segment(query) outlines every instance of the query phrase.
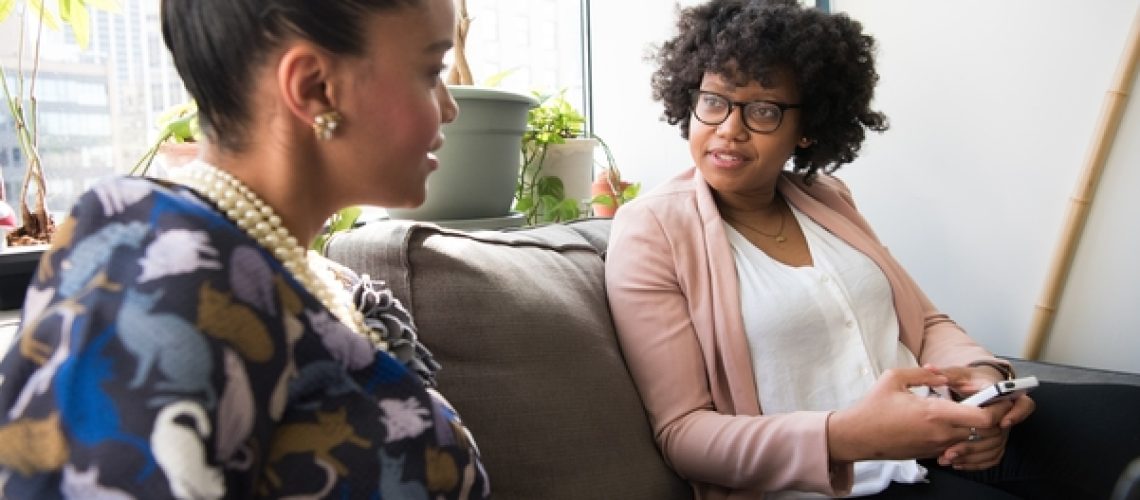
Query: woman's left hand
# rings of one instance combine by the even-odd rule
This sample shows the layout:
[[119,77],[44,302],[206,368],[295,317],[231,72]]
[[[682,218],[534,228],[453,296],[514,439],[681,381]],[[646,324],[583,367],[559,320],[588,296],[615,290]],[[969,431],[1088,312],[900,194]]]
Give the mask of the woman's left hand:
[[[987,469],[998,464],[1003,456],[1010,429],[1027,418],[1035,410],[1035,403],[1029,396],[1023,395],[1014,399],[995,403],[984,408],[994,417],[995,426],[975,429],[976,439],[964,441],[947,448],[938,459],[939,464],[957,469],[970,471]],[[965,367],[955,367],[940,369],[927,368],[933,371],[946,375],[949,380],[949,388],[958,394],[969,395],[1000,380],[994,377],[993,371],[984,367],[969,368]]]

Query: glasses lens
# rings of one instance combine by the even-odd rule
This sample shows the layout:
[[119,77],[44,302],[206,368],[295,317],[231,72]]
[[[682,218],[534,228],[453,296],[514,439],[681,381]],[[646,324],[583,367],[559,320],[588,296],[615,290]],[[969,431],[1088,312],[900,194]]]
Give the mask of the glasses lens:
[[711,93],[698,91],[693,93],[693,110],[697,119],[706,124],[715,125],[722,123],[731,111],[731,105],[728,100],[721,96]]
[[760,132],[772,132],[778,128],[782,117],[782,112],[780,108],[772,103],[760,102],[755,102],[747,104],[744,109],[746,124],[755,131]]

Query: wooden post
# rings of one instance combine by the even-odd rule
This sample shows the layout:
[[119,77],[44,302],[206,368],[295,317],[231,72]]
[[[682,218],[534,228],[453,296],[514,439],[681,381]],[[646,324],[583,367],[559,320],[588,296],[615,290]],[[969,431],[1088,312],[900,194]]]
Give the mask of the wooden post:
[[1096,193],[1097,186],[1121,123],[1135,79],[1138,59],[1140,55],[1140,8],[1134,17],[1123,55],[1118,65],[1111,88],[1107,91],[1101,112],[1100,120],[1093,137],[1093,143],[1087,155],[1080,179],[1070,200],[1069,211],[1059,245],[1054,256],[1043,292],[1036,307],[1023,357],[1030,360],[1036,360],[1040,357],[1054,321],[1055,316],[1090,209]]
[[467,8],[466,0],[456,0],[457,14],[457,21],[454,34],[454,63],[445,82],[450,85],[474,85],[474,81],[466,55],[466,41],[472,20],[469,16]]

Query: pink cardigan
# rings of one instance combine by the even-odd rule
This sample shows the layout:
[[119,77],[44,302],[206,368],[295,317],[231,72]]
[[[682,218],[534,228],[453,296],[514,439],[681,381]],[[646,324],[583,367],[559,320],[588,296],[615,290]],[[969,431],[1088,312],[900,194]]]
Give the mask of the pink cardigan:
[[[741,313],[739,289],[733,255],[710,189],[697,170],[693,168],[620,209],[613,223],[606,266],[608,296],[623,353],[647,411],[658,443],[666,459],[681,476],[691,481],[698,499],[757,498],[761,492],[789,489],[821,492],[832,496],[846,494],[852,485],[852,464],[829,467],[826,431],[827,412],[802,412],[762,417]],[[786,200],[825,228],[871,258],[884,272],[892,289],[903,344],[913,352],[920,363],[957,367],[979,359],[992,359],[993,355],[972,341],[951,319],[939,312],[882,245],[856,209],[847,188],[837,179],[822,174],[809,186],[797,176],[785,172],[776,187]]]

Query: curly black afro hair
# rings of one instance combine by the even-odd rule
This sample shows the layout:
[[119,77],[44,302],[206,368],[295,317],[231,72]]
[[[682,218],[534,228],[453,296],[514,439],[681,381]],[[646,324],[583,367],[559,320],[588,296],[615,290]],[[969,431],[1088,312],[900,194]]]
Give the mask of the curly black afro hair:
[[865,129],[884,131],[889,127],[885,114],[869,109],[878,77],[874,67],[874,39],[862,32],[862,25],[843,14],[830,14],[802,6],[795,0],[712,0],[701,5],[681,10],[677,25],[679,33],[660,47],[652,58],[660,65],[652,77],[653,96],[665,105],[664,119],[671,125],[680,124],[682,136],[688,140],[690,123],[690,90],[698,88],[706,71],[720,74],[742,85],[755,81],[766,82],[773,71],[786,68],[793,76],[801,97],[803,135],[815,142],[807,148],[796,148],[793,169],[810,181],[820,169],[829,174],[855,159],[865,137]]

